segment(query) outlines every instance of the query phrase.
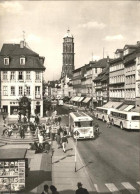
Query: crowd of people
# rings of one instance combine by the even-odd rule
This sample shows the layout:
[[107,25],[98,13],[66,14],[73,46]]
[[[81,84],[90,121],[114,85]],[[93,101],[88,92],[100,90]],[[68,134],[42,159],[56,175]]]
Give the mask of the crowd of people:
[[[53,185],[50,186],[50,187],[46,184],[45,186],[44,184],[44,189],[42,193],[40,194],[59,194],[59,192],[58,192],[56,187]],[[78,188],[75,192],[75,194],[89,194],[88,190],[87,189],[82,187],[82,183],[80,182],[78,182],[77,185]]]

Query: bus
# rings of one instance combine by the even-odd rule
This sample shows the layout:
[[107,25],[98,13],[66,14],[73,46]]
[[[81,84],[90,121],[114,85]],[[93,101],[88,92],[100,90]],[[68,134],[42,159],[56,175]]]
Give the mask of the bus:
[[57,104],[59,106],[63,106],[63,100],[62,99],[58,99]]
[[112,112],[111,110],[110,119],[112,125],[116,125],[120,127],[122,130],[125,129],[131,129],[133,130],[138,129],[139,131],[140,127],[140,113],[136,112],[129,112],[117,110],[113,110]]
[[111,108],[107,108],[101,107],[96,107],[96,109],[95,113],[94,113],[96,118],[99,119],[101,119],[104,123],[107,119],[107,116],[110,115],[111,111],[115,109]]
[[90,116],[83,112],[73,112],[69,113],[69,128],[72,135],[74,139],[85,139],[94,138],[93,120]]

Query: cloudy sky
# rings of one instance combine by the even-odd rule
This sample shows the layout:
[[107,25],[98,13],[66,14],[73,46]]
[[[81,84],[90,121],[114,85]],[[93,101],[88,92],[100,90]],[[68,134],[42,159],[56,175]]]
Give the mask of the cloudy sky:
[[57,79],[60,77],[62,66],[62,46],[63,38],[69,26],[69,28],[74,37],[75,47],[75,69],[86,64],[92,59],[92,52],[94,57],[95,58],[102,58],[104,49],[105,56],[109,55],[110,57],[114,57],[114,53],[117,48],[123,48],[125,44],[135,44],[140,38],[140,1],[11,1],[2,1],[0,4],[0,49],[4,43],[19,43],[23,38],[23,29],[25,33],[26,40],[31,49],[43,56],[45,56],[45,65],[46,69],[45,74],[45,80],[50,80]]

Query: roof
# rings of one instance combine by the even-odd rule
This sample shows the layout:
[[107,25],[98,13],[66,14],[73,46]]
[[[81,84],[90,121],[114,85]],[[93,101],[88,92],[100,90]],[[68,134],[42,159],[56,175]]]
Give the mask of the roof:
[[104,58],[99,60],[95,63],[94,63],[92,67],[95,68],[103,68],[107,66],[108,62],[106,61],[109,59],[106,58]]
[[1,53],[0,54],[3,56],[13,56],[17,55],[17,56],[21,55],[30,56],[39,56],[39,54],[38,54],[25,46],[23,47],[25,48],[20,48],[20,44],[3,44],[3,46],[1,50]]
[[27,149],[22,149],[24,148],[18,149],[20,148],[16,149],[18,148],[14,148],[10,149],[5,149],[7,150],[3,149],[0,149],[0,160],[9,159],[24,159],[27,151]]
[[101,82],[104,81],[108,80],[109,78],[110,77],[106,75],[105,74],[101,80]]
[[[98,80],[103,81],[107,80],[109,76],[107,75],[109,72],[109,66],[107,65],[99,75],[98,73],[98,76],[92,81],[100,81]],[[101,80],[104,79],[105,79],[105,80]]]
[[73,38],[72,34],[71,34],[69,29],[68,29],[66,34],[64,36],[64,38],[70,37],[68,38]]
[[[24,46],[24,48],[20,48],[20,44],[3,44],[3,46],[1,50],[0,57],[0,70],[4,70],[17,69],[32,69],[45,70],[45,67],[43,65],[44,61],[44,57],[41,57],[36,53],[30,49]],[[9,57],[9,65],[4,65],[4,59],[5,57]],[[20,65],[20,59],[21,57],[25,57],[25,65]]]

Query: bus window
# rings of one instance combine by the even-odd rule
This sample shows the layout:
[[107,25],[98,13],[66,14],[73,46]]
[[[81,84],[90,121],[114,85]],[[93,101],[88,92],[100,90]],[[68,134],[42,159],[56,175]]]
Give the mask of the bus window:
[[80,122],[75,122],[75,126],[77,127],[81,127],[81,126]]
[[140,116],[132,116],[132,120],[140,120]]
[[92,121],[81,121],[79,122],[75,122],[75,126],[78,127],[91,127],[92,125]]

